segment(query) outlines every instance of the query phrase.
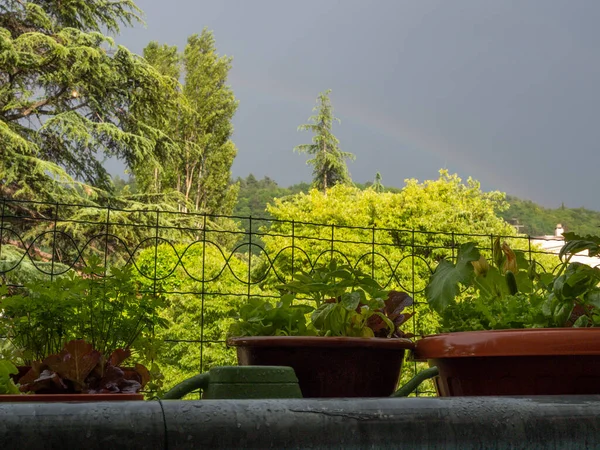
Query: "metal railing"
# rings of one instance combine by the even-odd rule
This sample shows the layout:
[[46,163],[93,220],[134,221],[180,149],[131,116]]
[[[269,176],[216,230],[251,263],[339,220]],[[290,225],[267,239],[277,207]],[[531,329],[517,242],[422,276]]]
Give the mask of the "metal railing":
[[[133,210],[111,207],[35,202],[1,199],[0,204],[0,275],[5,283],[16,289],[33,276],[51,280],[86,265],[92,256],[103,262],[103,275],[107,275],[113,266],[132,265],[140,276],[149,292],[169,298],[199,298],[198,325],[190,336],[166,335],[162,338],[171,344],[184,345],[199,349],[198,370],[205,370],[213,363],[204,350],[210,345],[225,345],[224,330],[207,332],[211,320],[226,320],[209,313],[212,304],[220,299],[236,299],[237,303],[253,296],[277,297],[273,285],[289,280],[297,270],[308,270],[332,258],[371,273],[384,286],[405,291],[415,299],[413,307],[420,312],[413,316],[409,331],[416,335],[431,331],[431,318],[424,307],[423,290],[430,274],[441,257],[453,258],[460,243],[476,240],[483,252],[491,252],[495,236],[491,235],[345,226],[261,218],[211,215],[159,210]],[[511,241],[512,247],[524,250],[530,260],[547,253],[536,247],[529,236],[500,236]],[[406,376],[416,371],[416,364]]]

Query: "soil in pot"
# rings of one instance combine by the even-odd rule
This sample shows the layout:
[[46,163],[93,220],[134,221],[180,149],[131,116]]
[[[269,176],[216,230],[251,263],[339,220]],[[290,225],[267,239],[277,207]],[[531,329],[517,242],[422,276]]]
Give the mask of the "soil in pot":
[[237,347],[238,363],[242,365],[265,365],[288,366],[293,368],[299,381],[300,388],[304,398],[375,397],[386,397],[391,395],[396,389],[406,349],[412,349],[414,345],[409,339],[326,337],[251,337],[230,339],[228,343]]

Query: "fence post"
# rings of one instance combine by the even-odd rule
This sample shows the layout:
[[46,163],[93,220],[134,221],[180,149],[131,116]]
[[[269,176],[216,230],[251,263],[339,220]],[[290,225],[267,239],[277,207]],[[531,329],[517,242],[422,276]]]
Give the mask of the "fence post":
[[[2,252],[3,241],[4,229],[4,223],[5,215],[6,199],[2,197],[2,209],[0,215],[0,258],[1,260]],[[3,273],[1,272],[0,272],[1,275]]]
[[57,227],[58,219],[59,203],[57,202],[54,216],[53,229],[53,237],[52,250],[51,263],[51,267],[50,282],[54,281],[54,270],[56,254],[56,245]]
[[203,222],[202,245],[202,270],[201,293],[201,319],[200,352],[200,372],[204,371],[203,370],[203,358],[204,340],[205,298],[205,276],[206,254],[206,236],[207,218],[206,211],[203,215]]

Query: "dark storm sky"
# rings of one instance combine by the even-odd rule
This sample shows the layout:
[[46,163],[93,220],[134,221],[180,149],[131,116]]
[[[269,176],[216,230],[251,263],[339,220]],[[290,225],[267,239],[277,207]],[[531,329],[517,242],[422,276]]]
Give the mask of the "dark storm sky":
[[307,157],[293,152],[293,146],[310,141],[311,135],[297,131],[297,126],[307,120],[319,92],[331,88],[334,108],[342,123],[334,128],[343,150],[356,154],[356,161],[348,164],[355,182],[372,181],[376,172],[381,172],[384,185],[402,186],[405,178],[432,179],[443,166],[464,178],[477,178],[486,190],[496,189],[554,207],[563,203],[572,207],[584,206],[600,210],[599,180],[600,110],[600,25],[600,2],[596,0],[361,0],[137,0],[137,4],[145,11],[146,25],[124,30],[116,40],[138,54],[151,39],[183,48],[188,36],[207,27],[214,31],[218,52],[234,57],[229,81],[240,104],[234,123],[238,154],[233,167],[233,176],[269,176],[283,186],[311,179],[311,169],[305,163]]

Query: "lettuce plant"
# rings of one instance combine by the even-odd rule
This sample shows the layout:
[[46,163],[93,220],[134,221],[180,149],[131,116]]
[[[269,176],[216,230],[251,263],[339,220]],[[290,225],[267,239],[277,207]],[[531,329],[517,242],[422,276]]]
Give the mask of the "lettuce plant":
[[150,373],[143,365],[137,364],[131,369],[125,369],[121,365],[132,353],[127,349],[116,349],[107,357],[83,340],[74,340],[67,343],[59,353],[47,356],[43,361],[34,361],[31,368],[19,381],[21,391],[43,394],[58,394],[81,393],[95,394],[102,393],[138,393],[150,379]]
[[229,332],[229,336],[270,336],[279,335],[304,336],[398,337],[407,336],[399,327],[414,315],[403,310],[413,304],[412,298],[406,293],[383,289],[376,280],[364,273],[348,266],[338,266],[333,260],[328,266],[318,267],[309,273],[303,272],[295,274],[292,281],[277,287],[282,293],[280,300],[274,303],[263,298],[252,298],[240,309],[238,320],[231,325]]

